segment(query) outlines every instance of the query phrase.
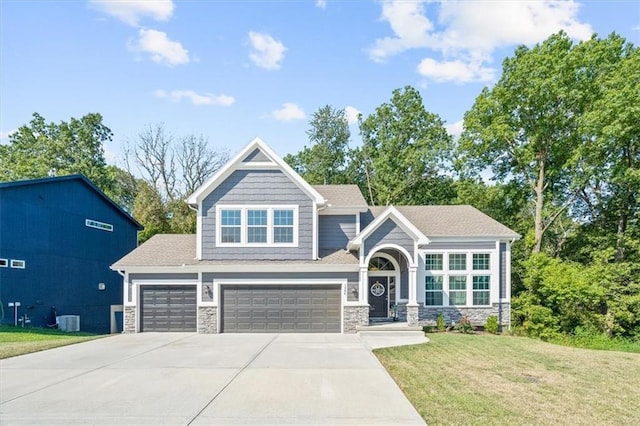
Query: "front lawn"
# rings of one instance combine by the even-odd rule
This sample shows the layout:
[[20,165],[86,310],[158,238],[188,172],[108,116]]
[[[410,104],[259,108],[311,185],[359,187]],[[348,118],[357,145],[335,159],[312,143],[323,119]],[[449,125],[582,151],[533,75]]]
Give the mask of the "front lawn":
[[97,338],[102,336],[93,335],[85,333],[67,333],[56,330],[52,330],[37,328],[23,328],[4,325],[0,325],[0,359],[11,357],[44,350],[66,345],[85,341]]
[[640,354],[572,348],[526,338],[488,335],[468,335],[452,333],[429,334],[430,343],[419,345],[380,349],[374,352],[417,410],[429,425],[444,424],[458,425],[495,424],[552,424],[591,425],[596,424],[639,425],[640,419]]

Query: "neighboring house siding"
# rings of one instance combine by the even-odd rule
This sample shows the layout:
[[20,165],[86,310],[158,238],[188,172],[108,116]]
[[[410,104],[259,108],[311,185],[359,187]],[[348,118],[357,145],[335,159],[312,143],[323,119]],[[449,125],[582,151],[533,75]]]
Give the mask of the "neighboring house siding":
[[359,275],[357,272],[349,273],[330,272],[302,273],[289,273],[283,272],[281,273],[202,273],[202,279],[203,283],[210,283],[214,280],[223,280],[227,279],[240,280],[285,280],[289,281],[294,280],[322,279],[337,280],[347,280],[347,301],[358,301]]
[[356,219],[355,215],[321,215],[319,218],[319,245],[320,249],[332,249],[345,248],[350,240],[356,236]]
[[[21,301],[20,315],[25,313],[31,318],[31,326],[44,326],[53,305],[60,315],[79,315],[81,331],[100,333],[110,333],[110,306],[123,304],[122,277],[108,267],[137,246],[137,228],[130,220],[80,179],[70,179],[0,188],[0,258],[25,260],[26,269],[0,268],[0,297],[5,306],[10,301]],[[86,218],[113,225],[112,232],[88,227],[85,223]],[[4,322],[13,322],[13,316],[5,314]],[[99,290],[99,282],[104,284],[104,290]]]
[[253,151],[242,160],[242,162],[246,163],[255,162],[270,162],[269,158],[259,149],[258,150],[257,148]]
[[[246,170],[238,170],[234,172],[203,200],[202,237],[202,259],[233,260],[306,260],[312,258],[313,201],[281,171],[269,170],[250,171]],[[298,205],[298,247],[216,247],[216,205]]]
[[499,270],[500,268],[499,277],[499,295],[500,299],[506,298],[508,293],[507,292],[507,256],[507,243],[500,243],[499,254]]
[[391,219],[387,219],[384,223],[379,226],[364,242],[364,253],[366,257],[373,248],[382,244],[394,244],[402,247],[407,250],[408,253],[413,254],[414,250],[414,240],[408,235]]

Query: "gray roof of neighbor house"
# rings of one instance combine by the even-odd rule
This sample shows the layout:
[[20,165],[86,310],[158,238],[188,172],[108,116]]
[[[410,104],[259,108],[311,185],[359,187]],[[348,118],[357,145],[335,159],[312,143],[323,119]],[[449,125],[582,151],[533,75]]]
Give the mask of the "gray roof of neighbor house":
[[[470,205],[434,205],[430,206],[393,206],[427,237],[487,237],[520,238],[519,234]],[[381,214],[387,207],[383,206],[369,207],[374,218]]]
[[358,186],[349,184],[351,185],[313,185],[313,188],[325,198],[332,207],[367,207],[367,203],[364,198]]
[[[248,261],[244,260],[196,260],[196,234],[157,234],[128,254],[114,263],[111,269],[124,269],[128,267],[147,266],[156,266],[161,267],[174,266],[207,265],[247,265]],[[275,264],[280,263],[297,264],[358,265],[358,257],[353,253],[341,249],[327,252],[321,252],[319,260],[288,261],[274,260],[251,260],[250,263],[257,264]]]

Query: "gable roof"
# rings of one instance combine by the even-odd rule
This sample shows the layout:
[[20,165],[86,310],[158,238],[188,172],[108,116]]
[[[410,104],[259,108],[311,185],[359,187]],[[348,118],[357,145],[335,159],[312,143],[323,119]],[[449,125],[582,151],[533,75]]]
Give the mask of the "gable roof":
[[[470,205],[432,205],[428,206],[397,206],[396,209],[409,221],[426,236],[430,238],[437,237],[477,237],[517,239],[521,238],[519,234]],[[384,214],[386,207],[370,207],[371,212],[376,219]]]
[[419,244],[427,244],[429,241],[427,237],[407,218],[393,206],[388,206],[368,225],[354,238],[348,243],[348,247],[351,251],[361,245],[365,239],[369,236],[384,223],[388,220],[392,220],[394,222],[415,241]]
[[[258,169],[279,169],[288,177],[317,204],[322,205],[325,203],[325,199],[310,185],[276,154],[259,138],[255,138],[234,157],[229,161],[191,195],[185,200],[191,205],[196,205],[237,169],[245,169],[249,168]],[[261,153],[256,153],[257,149]]]
[[105,194],[87,178],[81,174],[73,174],[71,175],[57,176],[24,180],[5,182],[0,182],[0,189],[21,187],[22,186],[46,184],[58,182],[72,181],[77,180],[85,185],[94,192],[128,220],[133,223],[138,230],[145,229],[136,219],[120,206],[112,200]]
[[313,185],[312,187],[322,195],[327,201],[329,207],[362,207],[365,212],[368,205],[357,185]]

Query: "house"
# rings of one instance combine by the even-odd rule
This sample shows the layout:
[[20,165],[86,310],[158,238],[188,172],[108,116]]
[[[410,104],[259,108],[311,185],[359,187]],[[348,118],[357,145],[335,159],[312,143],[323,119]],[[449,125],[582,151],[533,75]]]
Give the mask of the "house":
[[111,266],[124,276],[125,332],[166,331],[196,331],[201,333],[242,332],[353,332],[372,321],[397,319],[410,325],[433,324],[439,312],[451,323],[466,315],[475,323],[483,325],[489,315],[497,315],[503,327],[509,325],[510,293],[510,246],[518,234],[470,206],[407,206],[369,207],[356,185],[309,185],[261,140],[255,139],[188,198],[187,202],[197,213],[197,233],[193,235],[156,235]]
[[[122,312],[122,277],[108,267],[137,246],[137,232],[142,226],[82,175],[66,176],[0,183],[0,294],[2,323],[35,326],[53,325],[56,321],[51,318],[52,306],[61,315],[79,316],[80,331],[99,333],[113,332],[118,330],[117,312]],[[16,301],[21,304],[14,313]]]

